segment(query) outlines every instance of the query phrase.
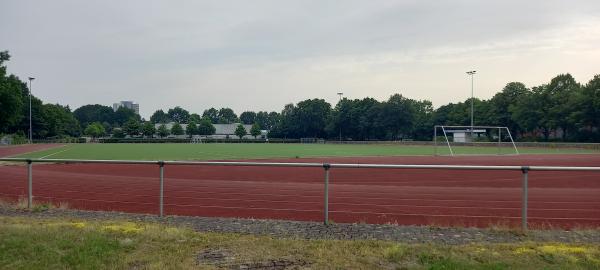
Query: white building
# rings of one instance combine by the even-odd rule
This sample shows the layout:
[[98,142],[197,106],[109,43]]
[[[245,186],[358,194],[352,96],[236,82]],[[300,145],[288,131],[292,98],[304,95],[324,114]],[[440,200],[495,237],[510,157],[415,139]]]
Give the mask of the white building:
[[482,129],[466,129],[464,130],[446,130],[446,133],[451,134],[453,134],[452,139],[453,137],[453,142],[464,143],[469,143],[473,142],[474,137],[479,137],[479,134],[485,133],[486,131]]
[[113,103],[113,110],[116,111],[121,107],[124,107],[135,111],[135,113],[139,115],[139,104],[135,103],[132,101],[121,101],[118,103]]

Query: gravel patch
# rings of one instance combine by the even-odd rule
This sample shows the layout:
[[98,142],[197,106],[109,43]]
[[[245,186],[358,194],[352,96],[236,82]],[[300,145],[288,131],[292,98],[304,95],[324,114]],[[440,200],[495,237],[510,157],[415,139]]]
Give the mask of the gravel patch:
[[255,262],[235,263],[236,258],[234,254],[227,250],[217,249],[219,250],[206,250],[199,253],[196,260],[198,265],[212,265],[222,269],[265,269],[272,270],[295,269],[299,269],[304,266],[309,265],[306,261],[297,259],[289,259],[285,258],[264,260],[264,261]]
[[437,243],[453,245],[484,242],[493,243],[510,243],[526,241],[576,243],[600,243],[600,230],[575,230],[571,231],[559,230],[532,230],[524,234],[516,230],[500,230],[473,228],[448,228],[425,226],[409,226],[366,224],[351,224],[337,223],[326,226],[318,222],[224,218],[177,216],[167,216],[163,218],[153,215],[136,214],[116,212],[89,211],[66,209],[50,209],[38,212],[16,209],[12,207],[0,206],[0,216],[20,216],[36,218],[50,218],[54,217],[99,220],[117,219],[124,220],[161,223],[169,225],[189,227],[199,232],[238,233],[269,236],[277,238],[310,239],[363,240],[383,240],[406,243]]

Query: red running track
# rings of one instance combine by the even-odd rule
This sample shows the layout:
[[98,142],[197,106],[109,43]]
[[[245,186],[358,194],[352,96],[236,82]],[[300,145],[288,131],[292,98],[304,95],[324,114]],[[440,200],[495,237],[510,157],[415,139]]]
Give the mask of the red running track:
[[8,157],[21,154],[32,152],[40,151],[52,148],[63,146],[62,144],[24,144],[22,145],[18,145],[0,146],[0,157]]
[[[451,226],[519,226],[521,212],[521,173],[508,171],[461,171],[378,169],[330,169],[330,219],[336,222],[356,222]],[[321,221],[323,217],[323,189],[324,171],[320,168],[291,168],[184,166],[166,165],[165,170],[165,213],[171,215],[184,215]],[[33,176],[35,201],[67,202],[73,209],[108,210],[157,214],[158,210],[158,165],[68,164],[34,164]],[[600,227],[600,172],[530,172],[529,214],[531,226],[540,228],[551,227]],[[277,160],[303,162],[417,164],[514,165],[600,166],[600,155],[523,155],[519,156],[436,157],[427,156],[403,157],[328,158]],[[26,196],[26,166],[0,166],[0,197],[11,200]]]

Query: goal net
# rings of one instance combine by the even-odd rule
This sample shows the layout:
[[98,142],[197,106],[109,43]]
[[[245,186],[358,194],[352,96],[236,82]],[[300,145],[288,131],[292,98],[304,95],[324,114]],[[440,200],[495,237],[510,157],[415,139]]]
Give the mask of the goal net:
[[323,139],[317,138],[300,138],[300,143],[305,144],[324,144],[325,141]]
[[195,136],[191,138],[190,143],[195,144],[202,144],[203,142],[201,137],[197,137]]
[[434,155],[448,155],[452,156],[459,155],[518,155],[519,152],[508,127],[488,126],[452,126],[436,125],[434,129]]

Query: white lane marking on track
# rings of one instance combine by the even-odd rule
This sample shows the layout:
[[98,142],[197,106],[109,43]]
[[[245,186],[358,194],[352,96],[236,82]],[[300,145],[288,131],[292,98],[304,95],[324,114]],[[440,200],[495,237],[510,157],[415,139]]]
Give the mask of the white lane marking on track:
[[65,149],[61,151],[55,152],[42,157],[40,157],[40,159],[44,159],[51,156],[61,153],[66,152],[64,151],[70,150],[70,148],[66,148],[68,149]]

